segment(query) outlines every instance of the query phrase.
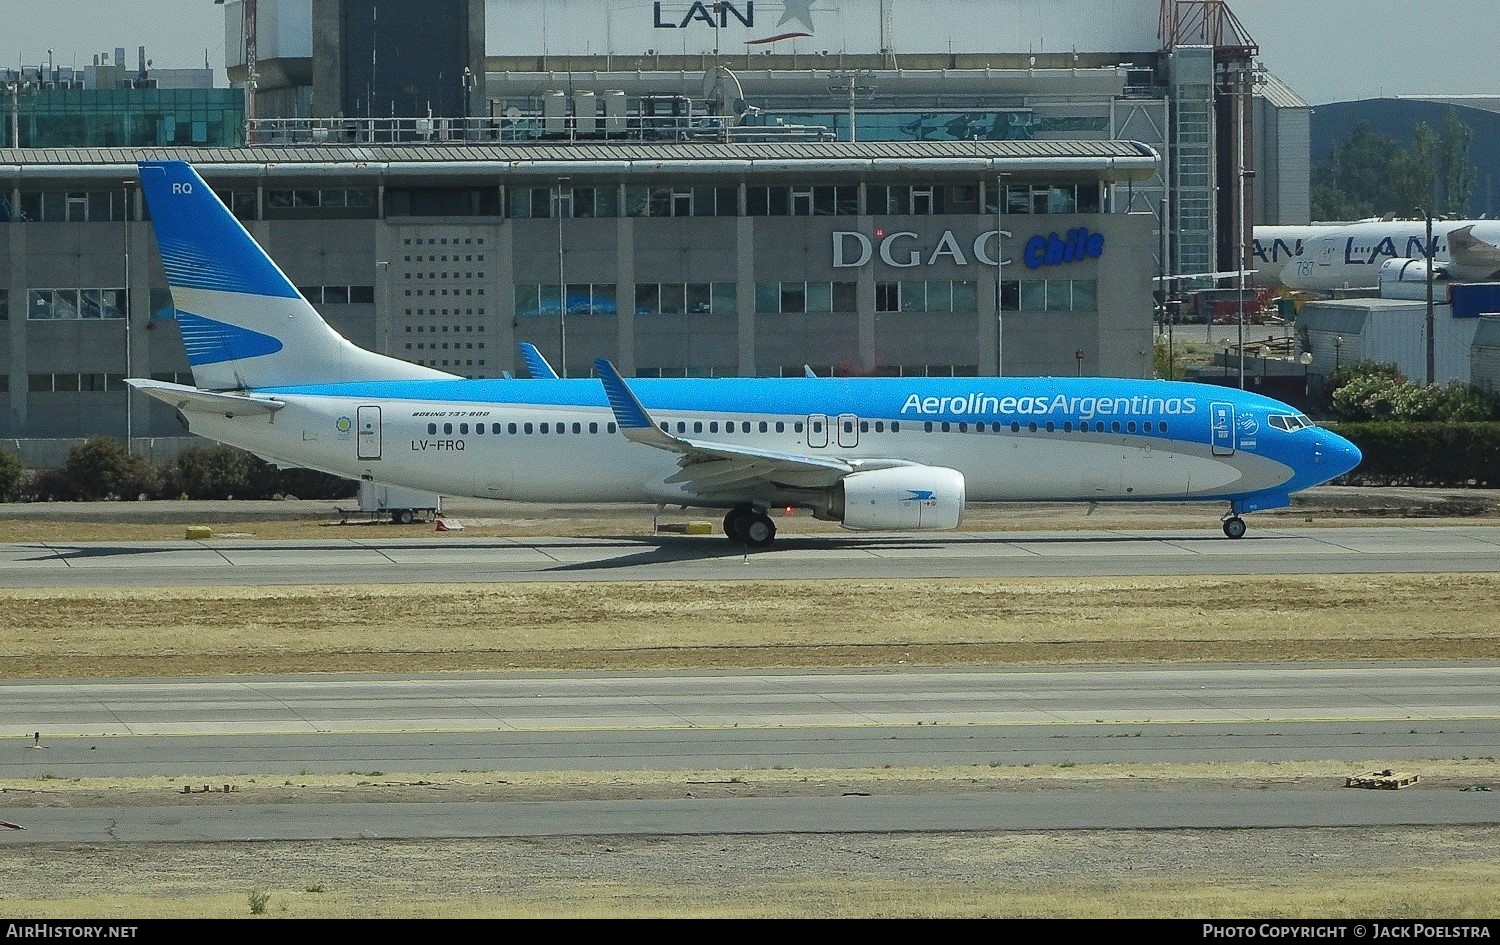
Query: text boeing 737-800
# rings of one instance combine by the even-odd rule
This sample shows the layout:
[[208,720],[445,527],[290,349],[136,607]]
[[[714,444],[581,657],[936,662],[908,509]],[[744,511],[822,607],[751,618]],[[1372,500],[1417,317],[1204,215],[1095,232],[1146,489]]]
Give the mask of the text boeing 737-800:
[[855,530],[947,530],[958,526],[966,501],[1211,501],[1227,503],[1224,532],[1240,538],[1246,512],[1287,506],[1291,493],[1337,478],[1359,463],[1359,450],[1285,405],[1253,393],[1191,383],[1097,378],[852,378],[624,380],[607,360],[596,361],[598,379],[468,380],[360,349],[332,330],[189,165],[179,162],[144,162],[139,171],[196,387],[133,378],[129,383],[178,409],[191,431],[281,464],[437,493],[540,502],[639,502],[725,509],[725,533],[738,542],[764,548],[776,533],[766,509],[795,506]]

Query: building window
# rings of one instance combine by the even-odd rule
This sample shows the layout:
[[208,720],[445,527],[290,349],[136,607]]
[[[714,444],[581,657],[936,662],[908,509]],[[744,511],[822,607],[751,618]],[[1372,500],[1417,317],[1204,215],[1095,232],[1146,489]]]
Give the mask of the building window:
[[636,285],[634,314],[643,316],[687,314],[735,315],[737,311],[737,288],[735,283],[645,283]]
[[108,319],[124,318],[124,290],[116,288],[106,289],[38,289],[28,290],[27,320]]
[[871,215],[931,215],[947,213],[947,188],[930,185],[872,185],[866,190]]
[[[327,216],[361,217],[372,216],[375,206],[375,191],[368,189],[346,188],[279,188],[266,190],[266,207],[269,218],[288,219]],[[231,200],[225,201],[236,216],[245,219],[254,219],[254,191],[238,191],[230,194]]]
[[739,212],[738,188],[732,187],[674,185],[670,186],[630,186],[626,188],[626,206],[628,215],[634,217],[686,217],[737,216]]
[[127,203],[124,187],[117,190],[50,192],[22,192],[20,196],[20,215],[17,222],[121,222],[126,219]]
[[1078,184],[1041,184],[1009,185],[1003,188],[992,185],[986,188],[982,212],[993,215],[996,211],[996,194],[998,190],[1002,199],[1001,208],[1005,214],[1100,213],[1102,208],[1100,184],[1096,182]]
[[[489,187],[441,187],[419,188],[388,188],[386,195],[386,212],[389,217],[462,216],[501,216],[501,209],[498,189]],[[541,189],[543,208],[547,207],[547,190]],[[548,216],[545,209],[536,216]],[[429,238],[429,245],[435,243]]]
[[1000,297],[1002,311],[1041,312],[1097,312],[1097,280],[1066,280],[1036,279],[1015,281],[1008,280],[1002,283]]
[[756,312],[763,314],[802,314],[853,313],[856,309],[856,282],[780,282],[780,283],[756,283]]
[[937,280],[922,282],[915,281],[876,283],[876,312],[977,312],[977,286],[976,282]]
[[[617,287],[613,284],[568,284],[566,288],[567,314],[585,316],[591,315],[612,316],[618,314]],[[561,310],[558,285],[517,284],[515,288],[515,314],[519,317],[556,317]]]

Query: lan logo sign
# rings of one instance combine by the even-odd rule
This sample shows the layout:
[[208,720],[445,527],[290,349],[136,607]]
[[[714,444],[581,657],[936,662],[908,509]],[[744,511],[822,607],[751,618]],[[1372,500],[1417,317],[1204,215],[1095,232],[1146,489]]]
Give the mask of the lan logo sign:
[[[755,29],[755,0],[745,0],[741,3],[721,2],[694,2],[685,6],[657,1],[653,5],[653,27],[657,29],[687,29],[697,25],[718,29],[730,28],[736,24],[749,29]],[[813,36],[814,27],[811,7],[814,0],[785,0],[782,15],[776,25],[777,29],[791,28],[768,36],[744,41],[748,46],[774,43],[782,40]]]

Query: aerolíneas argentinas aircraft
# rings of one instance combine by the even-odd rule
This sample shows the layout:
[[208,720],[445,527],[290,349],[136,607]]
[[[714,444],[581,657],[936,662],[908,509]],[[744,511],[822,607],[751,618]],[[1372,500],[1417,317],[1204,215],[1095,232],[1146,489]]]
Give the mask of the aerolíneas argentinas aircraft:
[[139,169],[196,387],[132,378],[129,383],[178,409],[192,432],[251,451],[278,464],[438,493],[527,501],[660,503],[727,510],[724,531],[737,542],[766,547],[776,532],[767,508],[799,507],[855,530],[947,530],[958,526],[966,501],[1213,501],[1227,504],[1223,531],[1232,538],[1244,535],[1243,513],[1289,505],[1291,493],[1339,477],[1360,462],[1359,450],[1282,403],[1244,391],[1179,382],[1086,378],[848,378],[624,380],[607,360],[596,361],[599,379],[468,380],[361,349],[332,330],[192,169],[182,162],[145,162]]

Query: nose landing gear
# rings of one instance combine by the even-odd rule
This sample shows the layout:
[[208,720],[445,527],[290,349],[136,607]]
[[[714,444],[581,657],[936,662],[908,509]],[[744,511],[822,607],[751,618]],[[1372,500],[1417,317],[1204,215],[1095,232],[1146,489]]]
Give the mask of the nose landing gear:
[[1238,516],[1231,513],[1223,519],[1222,528],[1226,537],[1233,539],[1238,539],[1243,537],[1247,530],[1246,522]]

